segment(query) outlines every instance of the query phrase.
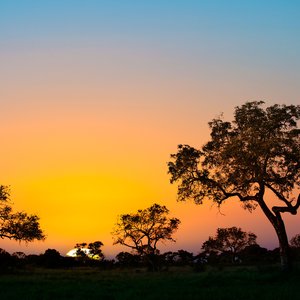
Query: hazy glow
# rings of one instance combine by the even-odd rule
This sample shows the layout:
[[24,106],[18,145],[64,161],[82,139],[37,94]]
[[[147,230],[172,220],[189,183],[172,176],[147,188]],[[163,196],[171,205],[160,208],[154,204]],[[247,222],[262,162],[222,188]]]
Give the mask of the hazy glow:
[[[209,137],[207,122],[222,112],[230,119],[234,107],[250,100],[265,100],[270,104],[276,103],[299,104],[300,65],[299,60],[300,44],[299,40],[300,20],[298,14],[300,3],[275,1],[173,1],[87,1],[75,0],[49,1],[16,0],[0,2],[0,83],[0,128],[1,132],[0,183],[11,186],[15,209],[39,214],[48,240],[27,245],[2,240],[0,247],[12,252],[40,253],[52,247],[63,253],[79,242],[102,241],[104,254],[110,257],[125,248],[112,246],[111,232],[119,214],[132,212],[155,203],[165,204],[182,223],[176,236],[178,243],[165,245],[163,249],[185,249],[197,252],[208,235],[214,234],[217,227],[236,226],[255,232],[263,246],[276,247],[277,241],[271,227],[259,211],[250,214],[242,210],[238,202],[232,201],[224,206],[222,215],[208,203],[198,207],[190,203],[176,203],[176,187],[169,184],[166,163],[180,142],[200,147]],[[299,233],[299,216],[286,216],[289,236]]]

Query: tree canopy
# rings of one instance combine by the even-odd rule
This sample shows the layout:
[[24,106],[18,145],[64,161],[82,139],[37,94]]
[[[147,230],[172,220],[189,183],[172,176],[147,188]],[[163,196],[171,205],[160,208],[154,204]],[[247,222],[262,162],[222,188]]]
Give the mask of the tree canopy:
[[[225,121],[220,117],[212,120],[209,124],[211,132],[211,139],[199,150],[188,145],[179,145],[177,154],[171,154],[171,160],[168,164],[171,183],[178,182],[178,200],[193,199],[196,204],[202,204],[204,199],[211,200],[219,206],[225,201],[231,198],[238,198],[246,209],[251,211],[259,205],[262,210],[276,231],[279,241],[281,252],[281,261],[283,266],[288,266],[288,242],[284,224],[281,214],[287,212],[295,215],[300,205],[300,194],[296,199],[295,194],[299,192],[300,180],[300,131],[297,126],[300,116],[300,106],[276,104],[263,109],[264,101],[254,101],[235,108],[234,118],[232,122]],[[270,198],[281,205],[267,205],[266,195]]]
[[76,256],[83,259],[89,258],[98,260],[102,260],[104,259],[104,255],[101,248],[103,245],[104,244],[100,241],[96,241],[88,244],[85,242],[81,243],[77,243],[74,248],[75,250],[76,248]]
[[300,234],[296,234],[295,236],[291,238],[290,242],[291,246],[296,248],[300,248]]
[[6,238],[18,241],[32,242],[34,240],[41,240],[46,239],[40,227],[39,221],[39,217],[35,215],[29,215],[24,212],[18,212],[14,213],[11,205],[10,198],[10,192],[8,187],[1,185],[0,188],[0,238]]
[[120,244],[129,247],[134,252],[140,255],[146,256],[152,265],[154,263],[152,257],[160,252],[157,247],[158,242],[174,241],[172,235],[177,230],[180,223],[180,220],[176,218],[168,218],[169,211],[166,207],[158,204],[154,204],[148,208],[142,210],[138,210],[136,213],[128,214],[124,214],[120,216],[116,224],[113,233],[114,239],[114,244]]
[[203,243],[202,248],[204,252],[208,254],[212,252],[219,254],[227,252],[232,254],[234,260],[239,252],[244,249],[248,246],[256,244],[256,235],[253,233],[244,231],[240,228],[234,227],[228,228],[218,228],[215,237],[210,236],[208,240]]

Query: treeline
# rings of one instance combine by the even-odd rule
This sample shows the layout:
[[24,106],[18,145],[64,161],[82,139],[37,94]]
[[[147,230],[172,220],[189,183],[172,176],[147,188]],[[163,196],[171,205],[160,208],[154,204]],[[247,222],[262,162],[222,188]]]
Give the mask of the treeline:
[[[162,254],[158,253],[153,256],[151,262],[154,263],[156,271],[163,271],[167,270],[171,267],[190,267],[196,271],[204,271],[207,266],[215,266],[220,267],[236,265],[255,266],[278,263],[279,248],[269,250],[258,245],[256,241],[249,243],[245,237],[248,234],[235,226],[230,228],[219,228],[215,237],[210,237],[202,246],[202,250],[198,255],[182,249],[175,252],[169,251]],[[83,250],[87,243],[76,244],[78,256],[74,257],[62,256],[56,249],[47,249],[43,254],[37,255],[32,254],[28,255],[22,252],[16,252],[11,254],[0,248],[0,270],[4,272],[21,269],[30,270],[34,268],[50,268],[50,269],[87,267],[98,268],[102,270],[144,268],[153,271],[153,264],[149,264],[148,256],[139,254],[122,251],[116,255],[115,259],[106,259],[100,248],[104,244],[97,242],[88,244],[91,246],[100,246],[91,254],[87,254]],[[299,234],[291,239],[291,256],[294,261],[300,261],[300,236]],[[234,239],[232,232],[243,234],[244,240]],[[213,241],[218,244],[218,249],[215,247],[207,247]],[[225,232],[230,233],[227,237],[227,241],[224,240]],[[221,248],[222,238],[224,243]],[[224,233],[221,238],[220,233]]]

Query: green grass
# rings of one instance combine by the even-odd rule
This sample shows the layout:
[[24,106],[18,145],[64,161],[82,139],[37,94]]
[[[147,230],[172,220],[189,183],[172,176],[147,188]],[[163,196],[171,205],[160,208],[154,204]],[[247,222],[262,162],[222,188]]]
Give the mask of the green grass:
[[93,269],[53,270],[38,269],[10,274],[0,274],[0,299],[105,299],[109,300],[116,299],[146,299],[181,299],[185,300],[194,299],[228,299],[232,300],[237,299],[242,300],[253,299],[257,300],[262,299],[296,299],[299,292],[300,274],[299,270],[295,270],[289,275],[283,274],[275,267],[266,267],[262,270],[256,268],[234,267],[221,270],[211,269],[201,273],[196,273],[187,268],[179,268],[159,273],[151,273],[144,271],[137,272],[133,270],[119,270],[104,271]]

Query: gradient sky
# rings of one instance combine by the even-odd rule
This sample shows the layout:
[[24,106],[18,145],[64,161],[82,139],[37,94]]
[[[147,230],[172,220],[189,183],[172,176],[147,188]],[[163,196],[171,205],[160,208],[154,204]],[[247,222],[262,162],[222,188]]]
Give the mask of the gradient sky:
[[[194,203],[176,203],[176,186],[170,185],[167,173],[167,160],[181,142],[200,148],[209,138],[208,121],[222,113],[230,120],[235,106],[254,100],[265,100],[268,105],[276,103],[299,104],[300,62],[300,1],[180,0],[104,0],[1,0],[0,5],[0,127],[1,132],[0,183],[11,186],[14,208],[39,215],[47,237],[46,242],[35,242],[27,245],[1,240],[0,247],[12,252],[41,253],[52,247],[64,254],[77,243],[101,240],[104,244],[104,255],[111,256],[126,248],[112,246],[111,232],[119,214],[132,212],[155,203],[165,204],[182,223],[176,237],[178,243],[165,245],[162,249],[184,249],[198,253],[203,242],[220,227],[238,226],[256,233],[261,246],[272,248],[277,246],[276,236],[271,226],[259,210],[251,214],[243,210],[238,202],[234,200],[224,206],[221,214],[209,203],[197,207]],[[299,232],[299,216],[285,216],[289,238]]]

